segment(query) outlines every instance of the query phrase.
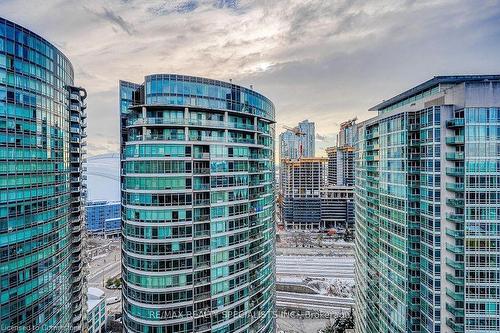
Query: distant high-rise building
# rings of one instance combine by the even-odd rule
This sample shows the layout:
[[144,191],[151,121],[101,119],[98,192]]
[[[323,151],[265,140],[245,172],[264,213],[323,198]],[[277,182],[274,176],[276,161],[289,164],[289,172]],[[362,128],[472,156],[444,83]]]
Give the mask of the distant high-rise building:
[[[299,143],[299,153],[300,157],[315,157],[315,122],[310,122],[307,120],[303,120],[305,121],[299,122],[298,127],[299,131],[304,134],[298,137]],[[300,149],[302,149],[302,153],[300,153]]]
[[299,141],[298,136],[291,131],[285,131],[279,135],[279,144],[280,160],[289,159],[299,159]]
[[343,186],[333,187],[327,185],[327,158],[303,158],[296,160],[284,160],[281,167],[283,199],[282,216],[283,222],[286,228],[291,229],[322,229],[334,227],[340,227],[344,228],[352,226],[354,219],[353,211],[354,207],[353,194],[352,188]]
[[283,217],[286,228],[305,229],[319,228],[321,219],[321,191],[325,188],[327,172],[326,167],[327,158],[302,158],[298,160],[284,160],[281,165],[283,204]]
[[120,81],[122,213],[123,221],[122,236],[123,322],[126,332],[275,332],[274,310],[274,241],[275,237],[274,154],[274,106],[270,100],[254,91],[231,83],[191,76],[161,74],[146,76],[143,85]]
[[357,119],[352,119],[341,124],[339,132],[337,136],[337,145],[326,149],[328,160],[328,185],[344,186],[354,187],[354,134],[356,129],[355,120]]
[[87,231],[94,234],[113,235],[120,231],[121,225],[121,202],[112,202],[104,200],[99,200],[97,201],[88,201],[86,207],[86,221]]
[[342,147],[328,147],[326,150],[328,158],[328,184],[336,186],[347,186],[354,187],[354,147],[346,146]]
[[379,115],[358,125],[356,159],[356,188],[355,193],[356,213],[356,331],[361,333],[374,332],[482,332],[491,333],[500,331],[500,269],[500,186],[500,75],[435,77],[372,108]]
[[83,274],[83,206],[85,187],[82,164],[85,152],[86,94],[85,89],[74,86],[74,71],[71,63],[58,49],[35,33],[0,17],[0,295],[0,324],[2,332],[81,332],[85,330],[86,307],[85,294],[85,278]]
[[294,160],[303,157],[315,157],[315,127],[314,123],[307,120],[301,122],[294,128],[295,132],[291,129],[281,133],[279,136],[279,142],[280,160],[290,159]]

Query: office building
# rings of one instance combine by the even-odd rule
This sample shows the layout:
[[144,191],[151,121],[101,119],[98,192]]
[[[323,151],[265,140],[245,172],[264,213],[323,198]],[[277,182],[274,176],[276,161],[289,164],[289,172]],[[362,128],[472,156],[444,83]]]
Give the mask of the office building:
[[[298,137],[299,144],[299,157],[315,157],[315,122],[310,122],[307,120],[298,123],[298,130],[303,134]],[[302,152],[300,152],[301,148]]]
[[88,201],[86,207],[86,221],[87,231],[91,234],[109,237],[116,235],[120,232],[121,220],[120,211],[121,213],[121,203],[103,200],[99,200],[95,201]]
[[274,106],[270,100],[254,91],[231,83],[191,76],[161,74],[146,76],[143,84],[120,81],[121,128],[122,236],[123,322],[126,332],[274,332],[274,241],[275,237],[274,158]]
[[3,330],[28,331],[41,326],[40,332],[81,332],[85,327],[85,279],[83,275],[83,201],[85,189],[82,165],[84,153],[86,119],[85,90],[74,85],[74,72],[72,64],[56,47],[36,34],[12,22],[0,18],[0,295],[0,322]]
[[354,136],[356,128],[356,118],[342,123],[340,126],[339,134],[337,136],[337,145],[333,147],[328,147],[326,150],[328,158],[328,185],[354,187]]
[[296,127],[289,129],[279,135],[279,146],[280,156],[279,154],[280,161],[288,159],[294,160],[303,157],[315,157],[315,124],[306,120],[298,123]]
[[350,146],[346,146],[340,147],[330,147],[326,148],[328,159],[328,173],[327,180],[329,185],[338,186],[347,186],[353,188],[354,184],[354,147]]
[[299,159],[299,141],[298,136],[291,131],[287,130],[279,135],[279,142],[280,160],[289,159]]
[[500,332],[500,272],[498,264],[500,256],[499,182],[500,176],[500,75],[438,76],[369,109],[378,112],[377,116],[358,125],[357,136],[355,201],[356,205],[356,332]]
[[100,289],[93,287],[89,287],[87,294],[87,307],[88,329],[88,333],[102,333],[106,332],[107,313],[106,312],[106,302],[105,293]]

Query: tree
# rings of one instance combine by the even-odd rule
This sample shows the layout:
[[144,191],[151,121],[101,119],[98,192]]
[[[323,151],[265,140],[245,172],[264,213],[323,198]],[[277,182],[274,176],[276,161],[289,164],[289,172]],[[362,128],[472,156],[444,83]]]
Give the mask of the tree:
[[329,324],[323,329],[318,332],[321,333],[345,333],[346,329],[354,329],[354,317],[353,310],[352,307],[349,314],[340,313],[342,314],[337,314]]

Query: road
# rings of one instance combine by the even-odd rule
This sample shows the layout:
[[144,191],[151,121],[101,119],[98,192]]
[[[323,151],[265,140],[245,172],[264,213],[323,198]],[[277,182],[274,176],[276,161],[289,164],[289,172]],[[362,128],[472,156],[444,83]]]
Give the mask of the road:
[[277,291],[276,296],[277,307],[291,307],[306,310],[314,310],[330,312],[337,310],[348,310],[354,306],[354,300],[351,298],[345,298],[313,294],[304,294],[288,292]]
[[350,279],[354,279],[354,258],[344,257],[337,258],[325,256],[326,257],[296,256],[276,256],[276,272],[277,276],[281,276],[309,278],[329,278]]
[[[106,279],[118,276],[121,272],[121,252],[119,248],[119,242],[115,242],[117,246],[114,246],[112,251],[110,252],[103,248],[103,253],[96,256],[90,262],[89,268],[88,283],[88,287],[97,287],[105,292],[106,298],[115,297],[121,297],[121,289],[109,289],[105,288]],[[113,313],[121,311],[121,302],[106,306],[109,313]]]

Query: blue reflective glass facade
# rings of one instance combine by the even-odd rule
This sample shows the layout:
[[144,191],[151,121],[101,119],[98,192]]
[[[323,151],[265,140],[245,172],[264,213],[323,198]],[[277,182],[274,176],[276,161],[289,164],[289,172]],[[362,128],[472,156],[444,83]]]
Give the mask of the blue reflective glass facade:
[[357,131],[355,196],[356,208],[356,329],[360,332],[429,332],[437,333],[486,332],[491,333],[500,331],[500,279],[498,262],[500,257],[500,205],[500,75],[495,75],[436,77],[373,108],[379,115],[359,125]]
[[121,205],[120,202],[110,202],[103,200],[105,201],[96,201],[88,202],[86,206],[86,223],[87,231],[91,233],[104,233],[115,230],[120,228],[119,223],[117,224],[115,219],[120,218],[120,209]]
[[267,98],[251,90],[229,83],[197,77],[164,74],[147,76],[143,85],[120,81],[122,193],[123,322],[128,332],[274,332],[274,208],[274,106]]
[[73,67],[67,58],[51,44],[34,33],[0,17],[0,323],[2,332],[11,331],[63,332],[82,331],[84,319],[83,288],[81,249],[82,236],[81,199],[84,193],[81,176],[82,138],[84,134],[84,90],[73,86]]

